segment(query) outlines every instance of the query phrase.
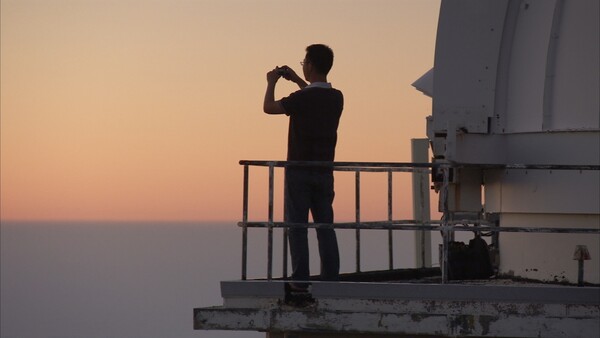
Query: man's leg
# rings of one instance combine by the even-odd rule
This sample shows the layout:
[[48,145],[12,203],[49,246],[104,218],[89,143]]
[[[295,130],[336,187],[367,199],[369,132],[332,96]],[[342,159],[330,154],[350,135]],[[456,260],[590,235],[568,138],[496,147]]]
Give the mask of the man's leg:
[[[312,196],[312,212],[314,223],[334,223],[334,215],[332,203],[334,199],[333,178],[333,174],[322,174],[318,173],[314,175],[314,188]],[[337,280],[339,276],[339,268],[340,264],[338,244],[334,229],[317,229],[317,234],[321,264],[321,280]]]
[[[297,223],[308,223],[308,215],[310,199],[309,198],[309,188],[306,179],[306,172],[286,170],[285,179],[285,190],[284,207],[285,213],[284,217],[286,222]],[[295,280],[309,280],[309,248],[307,234],[308,228],[292,227],[288,231],[292,269],[291,279]]]

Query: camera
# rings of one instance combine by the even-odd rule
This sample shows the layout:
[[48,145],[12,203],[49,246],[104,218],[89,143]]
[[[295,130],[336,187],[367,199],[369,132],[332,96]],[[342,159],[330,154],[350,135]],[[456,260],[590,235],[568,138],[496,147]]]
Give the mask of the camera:
[[288,68],[284,66],[285,67],[281,67],[277,69],[277,74],[281,76],[285,77],[289,74],[288,69]]

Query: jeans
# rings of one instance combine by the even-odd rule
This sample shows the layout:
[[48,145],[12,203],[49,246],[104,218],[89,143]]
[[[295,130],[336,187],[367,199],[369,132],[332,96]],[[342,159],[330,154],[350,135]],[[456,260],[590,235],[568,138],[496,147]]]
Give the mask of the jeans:
[[[285,194],[284,207],[285,213],[284,217],[286,222],[297,223],[308,223],[308,214],[310,210],[314,223],[333,223],[334,217],[332,204],[334,199],[334,184],[333,173],[329,171],[321,172],[303,168],[287,168],[285,175]],[[321,280],[338,280],[340,262],[338,244],[334,229],[323,229],[316,229],[321,263]],[[310,275],[309,270],[309,259],[308,228],[292,227],[289,231],[289,241],[292,265],[292,280],[308,280]]]

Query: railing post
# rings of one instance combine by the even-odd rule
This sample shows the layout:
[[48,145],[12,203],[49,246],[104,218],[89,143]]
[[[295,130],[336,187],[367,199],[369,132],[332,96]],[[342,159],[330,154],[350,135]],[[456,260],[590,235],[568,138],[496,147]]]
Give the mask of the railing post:
[[[388,168],[388,220],[391,225],[393,218],[393,191],[392,170]],[[389,270],[393,270],[393,233],[390,228],[388,231],[388,237],[389,259]]]
[[[283,277],[284,279],[288,277],[288,243],[289,229],[286,225],[283,230],[283,268],[282,266],[283,273]],[[286,206],[285,199],[287,195],[287,185],[284,181],[284,206],[283,205],[284,210],[284,221],[288,221],[285,219],[286,217]],[[285,181],[285,173],[284,175],[284,179]]]
[[243,194],[243,214],[242,221],[243,219],[242,250],[242,274],[241,279],[246,281],[247,277],[247,232],[248,210],[248,192],[249,170],[249,166],[244,164]]
[[272,277],[272,273],[273,245],[273,215],[274,179],[274,164],[270,162],[269,167],[269,186],[268,217],[268,255],[267,270],[267,280],[271,281]]
[[449,261],[449,247],[450,237],[451,233],[449,227],[449,223],[448,223],[450,215],[449,208],[449,195],[448,197],[449,190],[448,188],[449,184],[450,170],[451,170],[449,166],[442,166],[443,175],[442,198],[443,213],[442,220],[442,235],[443,239],[442,254],[441,270],[442,274],[442,283],[444,284],[448,282],[449,278],[449,269],[448,265]]
[[[360,171],[358,168],[355,172],[355,188],[356,210],[355,208],[356,216],[356,223],[360,225]],[[356,235],[356,272],[361,272],[360,255],[360,229],[357,228],[355,233]]]
[[288,232],[288,228],[284,228],[283,233],[283,264],[282,268],[283,272],[283,277],[284,279],[288,277],[288,238],[289,234]]
[[[412,186],[413,218],[418,222],[425,224],[431,220],[430,213],[429,174],[423,169],[418,169],[413,166],[412,171]],[[415,250],[415,267],[420,268],[431,267],[431,233],[428,231],[421,230],[414,232]],[[429,146],[429,139],[411,139],[411,158],[413,163],[429,163],[429,156],[428,152]]]

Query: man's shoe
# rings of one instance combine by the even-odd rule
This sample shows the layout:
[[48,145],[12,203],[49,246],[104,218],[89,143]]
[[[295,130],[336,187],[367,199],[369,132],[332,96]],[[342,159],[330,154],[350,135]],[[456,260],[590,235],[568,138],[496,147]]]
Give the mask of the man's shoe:
[[286,285],[287,289],[291,292],[298,293],[307,293],[308,291],[309,284],[307,283],[287,283]]

